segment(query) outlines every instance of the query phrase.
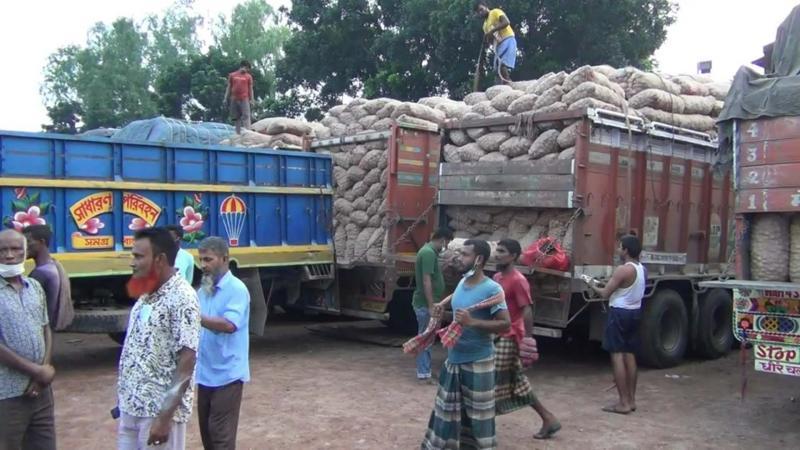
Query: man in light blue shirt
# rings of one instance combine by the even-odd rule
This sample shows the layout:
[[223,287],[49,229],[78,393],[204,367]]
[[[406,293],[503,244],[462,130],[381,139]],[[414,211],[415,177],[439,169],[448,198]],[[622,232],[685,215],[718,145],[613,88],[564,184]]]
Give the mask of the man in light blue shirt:
[[200,303],[202,327],[196,373],[199,423],[203,445],[205,449],[235,449],[236,439],[243,384],[250,380],[249,363],[249,328],[250,296],[245,284],[229,271],[229,253],[226,241],[218,237],[210,237],[203,240],[198,247],[203,277],[198,293]]
[[[483,449],[496,448],[495,411],[495,372],[493,335],[508,332],[511,323],[502,288],[499,284],[484,275],[483,269],[491,254],[491,249],[487,242],[475,239],[465,241],[461,250],[460,265],[465,274],[452,296],[433,306],[437,313],[441,313],[445,305],[451,301],[454,313],[453,320],[463,326],[463,332],[449,352],[439,377],[439,387],[433,411],[430,416],[428,429],[421,446],[423,450],[450,448],[468,448]],[[493,301],[499,303],[483,307],[477,306],[484,301]]]
[[171,234],[176,243],[178,250],[175,261],[175,267],[180,275],[192,286],[195,264],[194,257],[187,251],[180,247],[183,237],[183,230],[180,226],[174,225],[169,225],[165,227]]

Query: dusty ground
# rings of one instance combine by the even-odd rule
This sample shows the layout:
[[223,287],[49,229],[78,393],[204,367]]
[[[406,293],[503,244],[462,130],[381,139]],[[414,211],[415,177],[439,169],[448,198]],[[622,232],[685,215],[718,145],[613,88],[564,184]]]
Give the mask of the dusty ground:
[[[675,369],[644,371],[640,377],[637,412],[627,417],[600,412],[600,407],[614,399],[612,392],[604,392],[611,382],[606,357],[599,351],[577,351],[559,343],[543,343],[543,360],[528,372],[541,399],[561,420],[564,427],[554,440],[544,443],[530,439],[540,424],[532,411],[520,411],[497,419],[500,449],[570,448],[797,448],[800,436],[800,380],[782,376],[757,374],[748,369],[749,385],[744,403],[739,400],[740,374],[737,354],[717,361],[691,361]],[[238,441],[240,449],[419,449],[435,393],[435,386],[417,384],[414,379],[413,360],[394,348],[331,339],[310,333],[302,323],[279,322],[269,325],[267,336],[253,340],[251,356],[252,381],[245,389]],[[118,346],[105,336],[59,334],[56,340],[55,362],[58,372],[55,388],[59,449],[115,449],[115,423],[107,412],[114,406]],[[188,449],[201,449],[195,415],[188,431]],[[435,354],[435,368],[444,358],[440,348]]]

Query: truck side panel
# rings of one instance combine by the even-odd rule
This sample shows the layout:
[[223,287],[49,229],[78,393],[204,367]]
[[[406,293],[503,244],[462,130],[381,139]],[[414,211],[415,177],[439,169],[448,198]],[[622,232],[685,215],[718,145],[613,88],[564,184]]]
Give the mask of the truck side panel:
[[65,265],[71,276],[80,277],[129,273],[128,255],[136,229],[178,223],[185,231],[185,246],[192,248],[205,236],[215,235],[227,238],[232,248],[232,258],[242,267],[262,267],[333,262],[330,232],[332,200],[330,157],[315,154],[221,147],[163,146],[150,143],[134,143],[48,134],[0,132],[0,212],[5,227],[20,228],[35,223],[50,223],[55,231],[51,249]]

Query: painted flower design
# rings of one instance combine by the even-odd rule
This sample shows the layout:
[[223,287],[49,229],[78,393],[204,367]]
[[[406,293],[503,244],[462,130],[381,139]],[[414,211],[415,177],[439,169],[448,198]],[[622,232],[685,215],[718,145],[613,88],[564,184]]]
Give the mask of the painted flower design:
[[141,218],[137,217],[136,217],[132,219],[130,224],[129,224],[128,228],[133,231],[137,231],[151,227],[151,225]]
[[38,206],[31,206],[25,211],[21,211],[14,214],[12,222],[13,226],[17,231],[21,231],[31,225],[43,225],[47,223],[44,218],[40,217],[41,211]]
[[91,218],[84,224],[79,227],[82,230],[88,234],[95,235],[99,233],[99,230],[105,227],[105,224],[98,218]]
[[183,216],[180,220],[180,224],[184,232],[193,232],[198,231],[202,228],[204,221],[201,213],[196,212],[194,208],[190,206],[186,206],[183,211]]

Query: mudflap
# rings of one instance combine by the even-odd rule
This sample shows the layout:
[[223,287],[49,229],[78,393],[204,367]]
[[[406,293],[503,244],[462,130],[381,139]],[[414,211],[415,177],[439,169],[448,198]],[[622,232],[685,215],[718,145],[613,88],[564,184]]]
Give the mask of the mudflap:
[[238,276],[246,286],[250,294],[250,312],[249,329],[250,333],[259,336],[263,336],[268,316],[268,308],[258,268],[244,268],[238,270]]

